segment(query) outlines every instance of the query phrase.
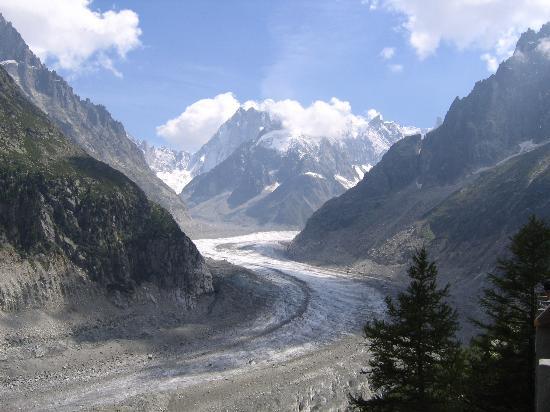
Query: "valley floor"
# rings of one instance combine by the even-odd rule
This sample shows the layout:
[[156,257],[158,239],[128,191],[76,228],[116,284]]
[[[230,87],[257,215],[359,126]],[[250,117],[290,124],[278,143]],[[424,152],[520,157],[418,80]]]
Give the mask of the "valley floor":
[[65,325],[68,317],[74,321],[74,315],[30,312],[0,317],[0,327],[6,338],[0,345],[0,401],[9,410],[259,410],[308,410],[316,408],[335,410],[346,406],[348,392],[360,390],[365,377],[356,378],[367,359],[360,334],[362,323],[383,309],[384,282],[375,277],[355,276],[286,260],[283,254],[284,244],[294,236],[295,232],[267,232],[222,239],[206,239],[196,241],[201,253],[208,258],[215,274],[216,293],[201,300],[193,312],[173,315],[167,307],[157,313],[155,308],[145,308],[142,317],[93,325],[80,334],[72,330],[49,335],[42,333],[46,325]]

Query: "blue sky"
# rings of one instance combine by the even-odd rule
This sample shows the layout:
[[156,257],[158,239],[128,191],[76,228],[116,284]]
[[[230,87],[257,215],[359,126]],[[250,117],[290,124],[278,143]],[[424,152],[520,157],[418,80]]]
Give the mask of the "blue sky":
[[[420,127],[432,127],[437,116],[443,116],[455,96],[466,96],[476,81],[490,75],[486,60],[505,58],[518,33],[531,23],[539,24],[535,17],[508,27],[500,27],[486,15],[478,24],[489,27],[471,39],[466,31],[452,31],[452,22],[439,22],[445,19],[455,19],[453,10],[440,9],[437,15],[428,15],[423,11],[429,1],[390,0],[386,2],[369,0],[168,0],[96,1],[78,0],[84,7],[101,12],[129,9],[139,16],[139,45],[132,44],[122,53],[94,53],[73,65],[58,64],[58,56],[52,52],[46,60],[67,78],[78,94],[105,105],[114,117],[122,121],[129,133],[157,144],[167,143],[155,133],[157,127],[176,117],[197,100],[232,91],[238,100],[293,99],[306,106],[317,100],[329,101],[333,97],[350,102],[354,114],[363,114],[372,107],[381,112],[385,118]],[[393,56],[386,60],[380,53],[385,48],[393,48]],[[108,64],[91,64],[99,56],[109,56]],[[507,32],[511,38],[503,51],[498,48]],[[547,11],[543,1],[533,14]],[[488,14],[486,10],[472,9],[471,13]],[[22,34],[34,35],[31,31],[22,27]],[[414,27],[409,20],[412,16],[418,17]],[[506,0],[494,0],[502,3],[515,4]],[[179,147],[186,147],[184,136]],[[434,47],[433,36],[439,38]]]
[[[78,77],[71,82],[79,93],[107,106],[114,116],[122,121],[131,134],[159,143],[161,139],[156,138],[155,127],[180,114],[186,106],[200,99],[231,91],[241,100],[272,98],[276,99],[293,98],[306,105],[315,100],[328,100],[333,97],[349,101],[357,114],[374,107],[388,119],[423,127],[433,126],[436,116],[443,116],[455,96],[467,94],[475,81],[489,74],[478,53],[461,51],[451,48],[439,49],[437,55],[421,62],[398,29],[400,16],[380,11],[373,11],[358,1],[327,2],[310,0],[302,1],[243,0],[239,1],[201,0],[197,1],[162,1],[164,7],[157,7],[158,2],[144,1],[116,2],[118,8],[130,8],[139,13],[143,47],[128,53],[126,62],[116,64],[124,77],[120,79],[105,71]],[[392,60],[404,67],[402,73],[392,73],[379,54],[384,47],[396,47],[396,54]],[[107,8],[112,2],[97,2],[93,5]]]

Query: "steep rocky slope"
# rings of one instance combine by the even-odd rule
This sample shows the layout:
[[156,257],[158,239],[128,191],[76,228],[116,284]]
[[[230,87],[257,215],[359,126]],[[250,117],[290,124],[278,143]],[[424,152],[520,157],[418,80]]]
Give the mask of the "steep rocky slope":
[[150,170],[144,158],[143,154],[129,138],[122,124],[113,119],[104,106],[94,104],[88,99],[82,100],[63,79],[54,71],[50,71],[30,50],[14,27],[0,15],[0,63],[15,80],[29,99],[49,116],[65,135],[80,146],[91,156],[106,163],[123,173],[135,182],[146,193],[147,197],[169,210],[180,225],[187,226],[189,221],[184,204],[179,197]]
[[34,306],[62,305],[72,299],[83,301],[93,299],[94,295],[110,296],[119,301],[143,295],[144,285],[157,290],[185,306],[191,305],[196,297],[212,290],[211,276],[202,257],[188,237],[183,233],[168,212],[148,200],[143,192],[128,178],[104,163],[94,159],[68,140],[41,111],[29,102],[8,74],[0,69],[0,310],[13,310]]
[[146,162],[156,175],[178,194],[182,192],[183,188],[195,177],[211,170],[230,156],[242,144],[257,137],[260,131],[267,129],[280,128],[279,123],[271,118],[267,112],[261,112],[251,108],[247,109],[240,107],[229,120],[225,122],[209,140],[196,152],[192,154],[185,151],[164,147],[155,147],[145,141],[136,141],[137,146],[143,151]]
[[[550,137],[550,59],[542,44],[550,35],[550,24],[546,24],[539,33],[528,31],[519,40],[514,55],[502,64],[494,75],[476,84],[472,92],[464,99],[455,99],[442,125],[422,139],[418,136],[408,138],[394,145],[381,161],[357,186],[340,197],[329,202],[316,212],[290,247],[290,253],[300,259],[346,263],[360,259],[371,258],[386,261],[403,261],[412,247],[423,242],[446,246],[441,258],[444,263],[462,243],[460,239],[465,232],[470,233],[470,240],[491,234],[485,241],[500,245],[495,251],[501,251],[508,235],[525,221],[525,214],[536,211],[543,213],[546,196],[535,198],[528,195],[535,181],[528,177],[543,171],[521,168],[511,157],[532,150],[535,157]],[[530,182],[525,186],[514,186],[510,175],[498,174],[492,188],[485,187],[479,177],[484,171],[503,163],[512,168],[520,180]],[[472,252],[470,268],[480,269],[495,261],[492,253],[480,254],[480,242],[472,242],[464,251],[463,260]],[[502,196],[504,187],[518,191],[497,198],[494,191]],[[469,206],[456,207],[460,198]],[[421,225],[428,215],[430,226]]]
[[189,169],[193,177],[207,172],[211,170],[230,156],[240,146],[246,142],[256,138],[261,131],[281,128],[280,123],[266,112],[256,110],[252,108],[247,109],[240,107],[230,119],[223,124],[207,143],[202,146],[197,152],[192,155],[189,166]]
[[550,141],[534,147],[483,172],[476,180],[455,192],[427,214],[418,224],[428,239],[432,238],[433,248],[444,260],[448,266],[468,268],[474,272],[479,269],[476,264],[487,270],[491,269],[492,258],[500,253],[507,244],[509,236],[516,232],[528,219],[533,214],[543,219],[550,220]]

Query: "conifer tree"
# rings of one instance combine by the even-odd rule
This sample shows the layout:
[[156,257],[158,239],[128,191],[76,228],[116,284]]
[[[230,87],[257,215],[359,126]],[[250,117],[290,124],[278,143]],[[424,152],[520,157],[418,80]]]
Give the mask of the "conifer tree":
[[489,275],[490,288],[485,290],[481,303],[486,312],[486,322],[476,322],[483,332],[473,340],[469,358],[469,392],[467,397],[473,410],[506,412],[507,411],[534,411],[535,389],[535,333],[534,322],[537,312],[537,286],[550,276],[550,227],[533,216],[529,221],[513,238],[510,247],[511,257],[499,261],[497,273]]
[[387,312],[387,319],[370,321],[363,330],[372,356],[369,362],[370,370],[366,373],[369,378],[369,385],[375,396],[371,399],[355,398],[351,396],[351,405],[355,410],[374,411],[451,411],[456,409],[458,402],[455,389],[459,381],[458,377],[462,358],[460,346],[455,337],[458,327],[457,314],[445,301],[448,296],[448,285],[440,290],[437,286],[437,268],[433,262],[429,262],[426,250],[423,248],[414,255],[412,265],[407,272],[412,281],[406,290],[399,294],[395,303],[390,297],[386,298]]

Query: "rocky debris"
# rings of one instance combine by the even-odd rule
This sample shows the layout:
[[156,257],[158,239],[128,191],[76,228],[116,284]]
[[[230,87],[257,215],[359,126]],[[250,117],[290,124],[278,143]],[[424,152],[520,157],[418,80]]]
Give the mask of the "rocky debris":
[[[155,384],[181,362],[192,361],[203,353],[224,351],[233,338],[239,338],[231,333],[237,330],[247,331],[273,309],[273,304],[280,292],[277,286],[246,270],[223,262],[209,261],[209,269],[212,273],[217,292],[198,299],[193,310],[181,306],[161,289],[148,285],[142,286],[144,293],[154,296],[164,304],[155,304],[147,299],[119,308],[105,295],[87,296],[84,292],[75,301],[60,308],[32,309],[16,312],[0,312],[0,394],[4,407],[11,409],[33,410],[37,409],[74,410],[77,405],[95,410],[101,409],[98,403],[110,405],[118,402],[118,394],[129,397],[133,389],[140,393],[150,393]],[[122,387],[112,398],[85,399],[90,389],[117,381]],[[136,377],[136,382],[132,390],[122,389],[129,378]],[[69,401],[74,396],[82,396],[82,400]],[[217,375],[217,369],[213,368],[210,372]],[[151,405],[150,411],[160,406]]]

